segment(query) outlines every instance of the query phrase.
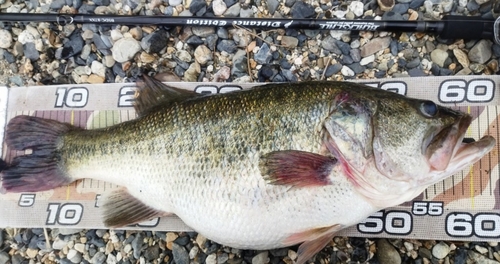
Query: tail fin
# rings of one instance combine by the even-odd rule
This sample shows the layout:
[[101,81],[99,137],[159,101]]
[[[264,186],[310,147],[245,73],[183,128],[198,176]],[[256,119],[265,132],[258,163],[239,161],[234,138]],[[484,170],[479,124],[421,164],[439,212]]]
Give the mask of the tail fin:
[[10,149],[19,150],[32,149],[32,154],[15,157],[10,164],[6,164],[4,161],[0,160],[0,175],[2,186],[0,189],[7,192],[34,192],[52,189],[70,183],[72,180],[65,173],[59,164],[60,158],[58,151],[58,146],[61,135],[70,130],[79,129],[71,125],[52,120],[29,116],[15,116],[9,123],[6,131],[5,142]]

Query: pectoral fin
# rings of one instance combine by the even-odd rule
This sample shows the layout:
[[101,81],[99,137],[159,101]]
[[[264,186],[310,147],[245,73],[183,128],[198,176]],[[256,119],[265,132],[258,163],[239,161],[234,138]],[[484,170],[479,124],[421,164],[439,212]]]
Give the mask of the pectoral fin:
[[337,159],[333,157],[325,156],[309,152],[290,150],[280,151],[271,152],[262,156],[260,162],[260,170],[265,180],[272,184],[283,185],[291,185],[296,187],[319,186],[330,184],[329,176],[332,169],[337,164]]
[[144,75],[143,77],[143,81],[137,83],[139,89],[136,94],[136,98],[134,102],[134,107],[138,115],[141,116],[143,115],[158,105],[171,103],[185,100],[189,98],[197,97],[202,95],[195,92],[181,89],[169,86],[151,77]]
[[138,223],[160,217],[170,215],[170,213],[157,210],[150,207],[131,195],[129,193],[125,188],[119,188],[104,198],[105,201],[102,207],[104,212],[103,219],[104,217],[104,224],[108,227],[116,228]]
[[285,245],[291,245],[303,242],[299,247],[297,254],[299,254],[295,264],[302,264],[313,257],[317,253],[321,250],[332,240],[335,235],[335,233],[342,229],[341,225],[336,224],[332,226],[313,229],[291,235],[290,237],[285,240]]

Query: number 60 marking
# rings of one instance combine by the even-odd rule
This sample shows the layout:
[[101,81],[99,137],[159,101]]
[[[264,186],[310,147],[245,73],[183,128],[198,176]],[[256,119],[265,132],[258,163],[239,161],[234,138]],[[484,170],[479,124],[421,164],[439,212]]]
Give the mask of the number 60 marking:
[[471,102],[489,102],[494,99],[495,88],[495,84],[492,80],[486,79],[475,79],[468,82],[459,79],[457,80],[446,80],[440,84],[438,98],[440,102],[445,103],[458,103],[466,101]]

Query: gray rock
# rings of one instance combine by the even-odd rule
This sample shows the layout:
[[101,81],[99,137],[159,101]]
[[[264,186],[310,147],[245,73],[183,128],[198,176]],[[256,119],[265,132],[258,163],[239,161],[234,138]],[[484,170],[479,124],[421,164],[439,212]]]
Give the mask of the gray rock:
[[342,67],[342,64],[338,63],[332,65],[330,65],[326,68],[325,73],[325,77],[330,77],[335,74],[336,74],[341,71]]
[[432,247],[432,254],[435,258],[439,259],[443,259],[447,256],[450,251],[450,250],[449,246],[445,243],[444,242],[440,242]]
[[417,68],[413,68],[413,69],[408,70],[408,74],[412,77],[418,77],[427,76],[427,74],[421,69]]
[[268,257],[268,251],[263,251],[252,258],[252,264],[265,264],[269,262]]
[[172,6],[177,6],[181,4],[182,4],[182,0],[168,0],[169,5]]
[[0,48],[4,48],[5,49],[10,48],[10,47],[12,44],[12,36],[10,32],[4,29],[0,29]]
[[169,34],[168,32],[162,29],[161,29],[152,34],[152,36],[149,40],[149,50],[145,50],[150,53],[160,53],[167,45]]
[[254,17],[254,14],[252,9],[250,8],[244,8],[244,7],[240,9],[240,17],[245,18],[250,18]]
[[215,34],[212,34],[206,37],[206,42],[207,46],[211,51],[215,51],[216,46],[218,38],[219,37]]
[[[500,262],[490,259],[472,250],[469,250],[468,253],[468,259],[471,260],[471,263],[484,264],[499,264]],[[469,263],[468,261],[467,263]]]
[[277,0],[267,0],[267,4],[268,10],[271,15],[275,15],[274,14],[277,9],[279,5],[279,1]]
[[473,48],[469,51],[468,56],[470,61],[482,64],[486,63],[491,57],[492,55],[492,51],[491,46],[492,48],[492,42],[488,40],[480,40]]
[[74,32],[70,37],[70,41],[69,41],[65,43],[61,52],[61,59],[66,59],[73,56],[78,54],[81,52],[84,45],[84,41],[80,33],[76,32]]
[[192,33],[197,36],[202,38],[207,37],[215,33],[215,28],[213,27],[193,27],[192,29]]
[[[159,246],[160,245],[156,244],[153,246],[149,247],[145,250],[143,255],[146,260],[146,261],[151,262],[159,257]],[[176,262],[174,263],[182,263],[180,262],[174,261]],[[189,262],[185,263],[188,264]],[[174,259],[175,261],[175,256]],[[189,258],[188,259],[189,261]]]
[[68,260],[69,260],[73,263],[80,263],[82,259],[82,257],[81,253],[73,249],[70,249],[68,252],[67,256]]
[[291,8],[290,12],[292,16],[292,18],[296,19],[307,18],[313,17],[316,14],[313,6],[302,1],[296,1]]
[[[178,50],[175,55],[181,62],[191,62],[192,58],[192,56],[187,51],[183,50]],[[183,68],[187,69],[188,65],[185,65],[185,68],[183,65]]]
[[385,239],[379,239],[376,243],[377,248],[376,255],[379,262],[381,263],[400,264],[401,262],[401,258],[397,250]]
[[246,53],[244,50],[238,50],[234,56],[233,55],[231,73],[237,77],[240,77],[247,74],[248,69]]
[[13,83],[18,86],[23,86],[24,84],[24,82],[20,75],[14,75],[16,76],[9,77],[9,81]]
[[241,6],[238,2],[230,7],[224,12],[224,16],[227,17],[237,17],[240,13]]
[[229,255],[226,253],[224,253],[220,255],[217,258],[217,264],[222,264],[226,263],[229,259]]
[[174,7],[172,6],[168,6],[165,8],[164,15],[167,16],[173,16],[174,14]]
[[131,243],[133,250],[133,252],[134,258],[139,259],[141,255],[142,248],[144,241],[144,236],[141,234],[143,233],[138,233],[137,235]]
[[217,36],[222,39],[227,39],[229,38],[229,34],[227,29],[222,27],[218,27],[217,30]]
[[217,46],[217,49],[222,52],[223,51],[224,51],[230,54],[234,53],[237,51],[237,47],[233,40],[221,40]]
[[420,62],[420,57],[419,59],[418,57],[410,61],[406,64],[406,68],[411,69],[415,68],[419,66],[421,61]]
[[201,65],[206,65],[210,60],[211,62],[213,58],[212,53],[209,48],[204,45],[200,45],[195,49],[194,56],[196,61]]
[[3,251],[0,251],[0,264],[6,264],[9,260],[10,262],[10,257],[8,253]]
[[291,82],[295,82],[297,81],[297,77],[292,71],[288,69],[284,69],[283,71],[282,69],[282,74],[287,80]]
[[344,65],[341,70],[342,75],[346,76],[351,77],[355,75],[355,73],[352,69],[347,66]]
[[263,43],[258,52],[254,55],[254,59],[257,63],[262,64],[266,64],[270,62],[272,58],[272,55],[269,47],[267,43]]
[[40,55],[38,51],[39,50],[36,50],[35,44],[31,42],[29,42],[23,45],[24,56],[32,61],[35,61],[39,59]]
[[399,3],[397,4],[393,7],[392,12],[398,13],[399,14],[403,14],[407,12],[409,8],[409,4],[407,3]]
[[203,0],[192,0],[190,5],[189,8],[190,13],[195,14],[204,8],[206,8],[207,3]]
[[91,69],[92,73],[93,73],[99,76],[105,77],[106,69],[104,65],[101,62],[97,61],[93,61],[91,64]]
[[91,262],[92,263],[97,264],[101,264],[105,262],[107,257],[106,256],[103,252],[98,252],[92,257]]
[[443,9],[443,12],[447,13],[451,11],[453,6],[454,1],[452,0],[442,0],[441,3],[440,3]]
[[281,40],[281,45],[285,47],[286,48],[293,48],[297,47],[298,43],[298,39],[294,37],[288,36],[283,36]]
[[399,21],[404,20],[403,16],[399,13],[392,11],[388,11],[390,12],[387,12],[382,15],[382,19],[384,20],[393,21]]
[[354,62],[360,62],[361,60],[361,54],[359,49],[351,49],[349,52],[350,57],[351,57]]
[[66,3],[65,0],[55,0],[50,4],[50,8],[53,9],[61,9],[65,4]]
[[215,0],[212,2],[212,6],[215,16],[221,16],[227,9],[227,7],[224,1],[222,0]]
[[336,41],[332,36],[328,35],[321,41],[321,47],[326,50],[334,53],[339,55],[343,53],[342,52],[338,47],[336,43]]
[[189,255],[187,251],[184,247],[180,246],[175,243],[173,243],[172,246],[172,253],[174,261],[177,264],[188,264],[190,263],[189,259]]
[[431,258],[432,260],[432,255],[430,250],[424,247],[420,247],[418,250],[418,255],[424,258],[426,258],[430,260]]
[[119,39],[114,45],[112,49],[112,55],[114,60],[120,63],[126,62],[134,57],[136,53],[140,51],[141,49],[140,43],[138,41],[131,37],[124,37],[126,38]]
[[447,58],[448,60],[449,54],[445,51],[440,49],[436,49],[431,52],[431,58],[432,62],[436,63],[438,66],[443,67],[446,60]]
[[361,65],[359,64],[361,63],[354,63],[352,64],[347,66],[356,74],[362,73],[365,69],[365,67]]
[[0,247],[3,243],[3,230],[4,229],[0,228]]
[[360,49],[361,57],[366,57],[376,53],[377,52],[386,48],[388,48],[391,42],[391,38],[389,37],[384,37],[382,38],[377,38],[373,39],[369,42],[361,47]]

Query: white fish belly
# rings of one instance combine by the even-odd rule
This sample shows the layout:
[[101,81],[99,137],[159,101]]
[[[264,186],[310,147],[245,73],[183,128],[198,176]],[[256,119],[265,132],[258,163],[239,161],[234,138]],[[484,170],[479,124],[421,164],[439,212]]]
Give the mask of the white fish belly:
[[[172,212],[179,216],[187,225],[208,238],[224,245],[244,249],[268,249],[286,246],[286,238],[293,234],[316,228],[335,225],[350,226],[363,220],[378,209],[371,205],[356,193],[349,182],[342,176],[330,185],[321,187],[307,187],[295,188],[288,186],[271,185],[265,182],[258,172],[251,175],[226,175],[221,176],[203,177],[186,177],[179,175],[173,177],[178,180],[167,186],[164,181],[157,181],[141,184],[131,182],[126,185],[132,194],[149,205],[157,209]],[[157,177],[147,177],[152,180]]]

